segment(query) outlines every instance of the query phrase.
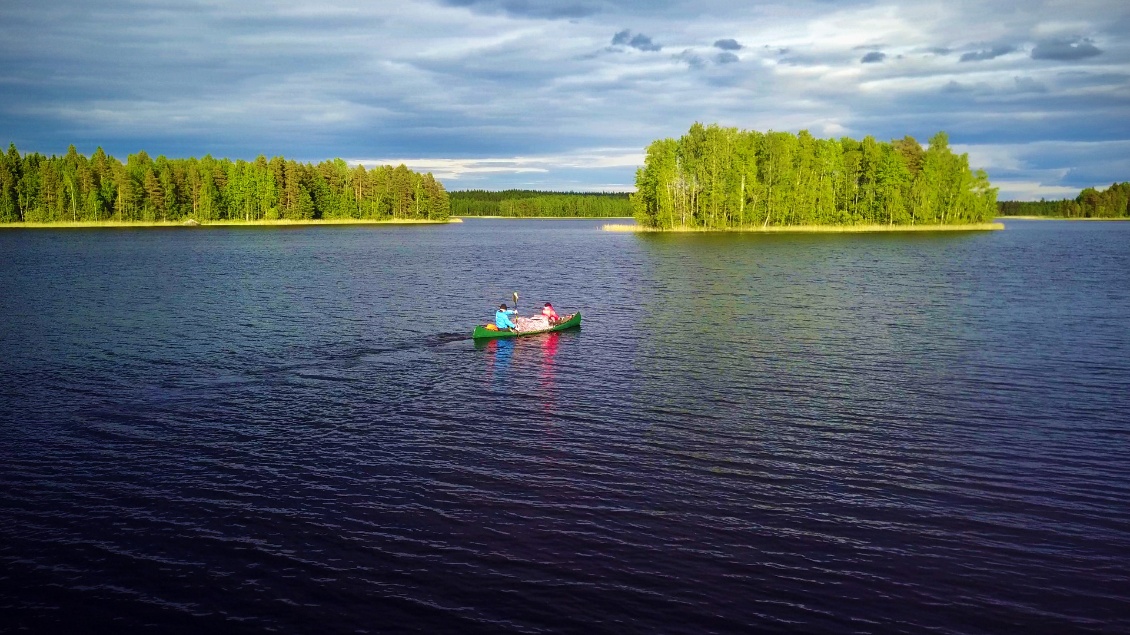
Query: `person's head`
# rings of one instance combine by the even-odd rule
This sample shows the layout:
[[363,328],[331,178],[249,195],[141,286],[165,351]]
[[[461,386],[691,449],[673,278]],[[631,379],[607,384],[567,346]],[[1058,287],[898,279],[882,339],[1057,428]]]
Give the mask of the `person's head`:
[[504,303],[503,303],[499,305],[499,307],[501,310],[505,310],[507,309],[507,305]]
[[546,302],[544,306],[548,308],[552,308],[552,307],[551,303],[547,302]]

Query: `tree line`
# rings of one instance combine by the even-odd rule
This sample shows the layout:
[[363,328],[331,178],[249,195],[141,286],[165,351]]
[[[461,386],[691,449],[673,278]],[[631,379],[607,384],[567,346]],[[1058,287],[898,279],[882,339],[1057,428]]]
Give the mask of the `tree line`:
[[1070,199],[1047,201],[1003,201],[998,204],[1000,214],[1007,216],[1037,216],[1059,218],[1130,218],[1130,182],[1113,183],[1107,190],[1083,189],[1075,199]]
[[192,219],[202,222],[222,220],[401,219],[446,220],[450,214],[449,196],[433,175],[414,173],[404,166],[351,167],[340,158],[313,165],[277,157],[269,159],[261,155],[253,161],[205,158],[168,159],[162,155],[153,160],[144,151],[129,156],[124,164],[99,148],[88,158],[71,146],[63,157],[29,153],[21,155],[13,143],[5,154],[0,154],[0,222],[131,221],[177,221]]
[[659,229],[691,228],[732,229],[774,226],[882,224],[958,224],[990,222],[997,212],[996,193],[983,170],[971,171],[967,155],[952,153],[945,132],[936,133],[925,150],[912,136],[885,143],[868,136],[859,141],[850,138],[816,139],[807,130],[799,133],[749,131],[695,123],[682,138],[656,140],[647,147],[644,166],[638,169],[632,203],[638,224]]
[[548,217],[626,217],[632,215],[631,202],[627,193],[597,193],[551,192],[524,190],[485,191],[480,189],[450,192],[452,214],[458,216]]

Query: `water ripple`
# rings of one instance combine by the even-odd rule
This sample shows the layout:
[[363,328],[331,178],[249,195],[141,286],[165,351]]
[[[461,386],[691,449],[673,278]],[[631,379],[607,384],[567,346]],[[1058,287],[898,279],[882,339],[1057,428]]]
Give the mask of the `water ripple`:
[[[5,255],[0,406],[0,594],[8,625],[35,630],[475,632],[657,632],[1048,633],[1129,631],[1130,467],[1127,420],[1130,335],[1119,320],[1130,312],[1125,226],[1021,224],[991,235],[911,237],[643,237],[600,233],[594,225],[469,221],[461,227],[256,232],[0,234]],[[531,300],[585,311],[582,330],[482,346],[469,341],[469,328],[516,288]],[[505,282],[484,276],[502,249],[545,251],[580,255],[577,268],[547,273],[535,260],[520,259]]]

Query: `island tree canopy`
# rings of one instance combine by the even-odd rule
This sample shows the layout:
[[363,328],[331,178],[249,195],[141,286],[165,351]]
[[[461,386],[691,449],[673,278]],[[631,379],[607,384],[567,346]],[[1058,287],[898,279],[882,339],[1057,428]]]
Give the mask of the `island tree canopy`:
[[682,138],[657,140],[647,148],[644,166],[637,171],[633,208],[636,219],[643,226],[661,229],[689,228],[734,229],[772,226],[882,224],[956,224],[989,222],[996,214],[996,192],[983,171],[970,171],[967,156],[952,153],[945,132],[936,133],[925,150],[910,136],[886,144],[871,138],[816,139],[805,130],[799,133],[747,131],[695,123]]

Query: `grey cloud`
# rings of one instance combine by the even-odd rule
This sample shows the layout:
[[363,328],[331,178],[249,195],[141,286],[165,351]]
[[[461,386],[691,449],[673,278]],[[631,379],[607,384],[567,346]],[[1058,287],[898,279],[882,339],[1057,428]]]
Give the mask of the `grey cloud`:
[[717,2],[710,1],[668,0],[458,0],[434,0],[444,6],[468,8],[476,13],[485,14],[503,14],[518,18],[567,19],[584,18],[599,14],[610,15],[654,16],[667,20],[700,18],[705,11],[717,10],[730,15],[734,9],[722,0]]
[[675,56],[675,58],[688,64],[689,67],[698,69],[705,66],[706,62],[703,58],[689,49],[687,49]]
[[999,45],[986,50],[971,51],[963,54],[960,58],[959,62],[983,61],[990,60],[1015,51],[1016,47],[1009,45]]
[[726,51],[731,51],[740,50],[744,47],[734,39],[730,38],[731,39],[720,39],[715,41],[713,46]]
[[612,45],[626,45],[641,51],[645,51],[652,52],[661,50],[662,46],[653,42],[651,38],[639,32],[633,36],[629,29],[624,29],[613,36],[612,41]]
[[784,65],[800,67],[818,65],[824,63],[824,60],[816,56],[809,54],[792,54],[785,57],[780,57],[777,63]]
[[726,52],[719,53],[716,57],[717,64],[725,64],[738,62],[739,60],[738,56],[731,52],[726,51]]
[[997,85],[986,82],[977,82],[965,83],[952,80],[941,89],[942,93],[956,96],[961,95],[965,95],[975,98],[979,103],[983,103],[985,99],[994,99],[994,96],[999,96],[1007,94],[1016,94],[1016,91],[1006,86]]
[[860,62],[864,64],[871,63],[878,63],[884,61],[887,57],[885,53],[880,52],[876,51],[873,51],[868,53],[861,58]]
[[1048,91],[1047,87],[1034,79],[1030,77],[1015,77],[1015,90],[1019,93],[1047,93]]
[[600,3],[588,1],[564,0],[442,0],[444,5],[458,7],[465,7],[480,13],[502,13],[515,17],[561,19],[581,18],[591,16],[601,11]]
[[657,51],[661,50],[662,46],[653,42],[650,37],[642,34],[636,34],[628,44],[632,47],[642,51]]
[[1066,61],[1082,59],[1099,55],[1103,52],[1095,46],[1090,39],[1082,38],[1072,39],[1053,39],[1041,41],[1036,45],[1031,54],[1031,59],[1040,59]]

